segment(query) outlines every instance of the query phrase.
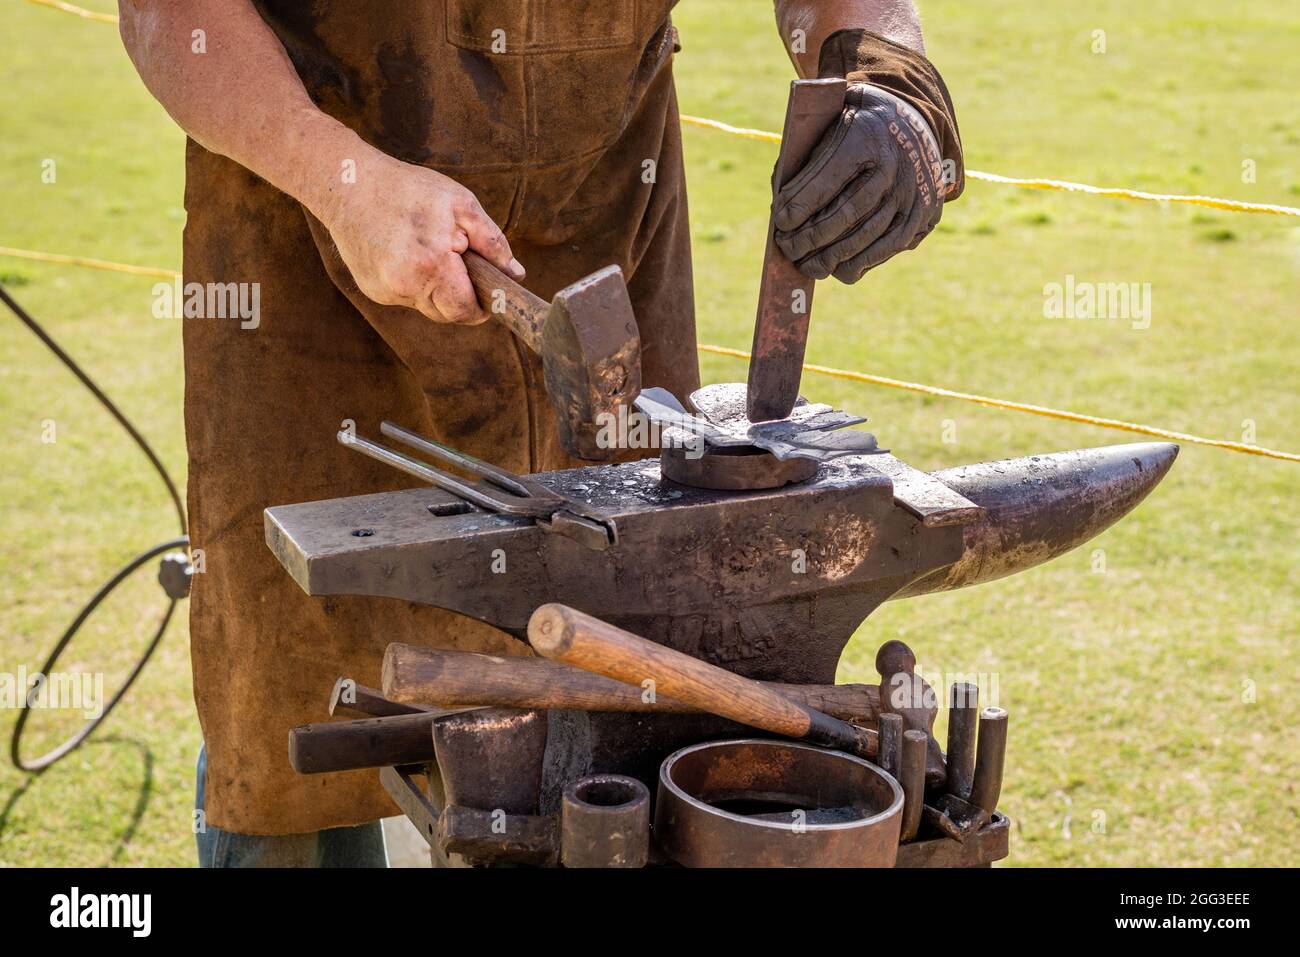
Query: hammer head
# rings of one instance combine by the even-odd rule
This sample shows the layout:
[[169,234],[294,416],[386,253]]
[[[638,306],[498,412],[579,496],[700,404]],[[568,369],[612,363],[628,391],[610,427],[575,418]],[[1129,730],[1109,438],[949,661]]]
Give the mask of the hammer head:
[[629,407],[641,390],[641,367],[639,334],[622,271],[612,264],[562,289],[554,298],[541,334],[541,351],[546,389],[557,412],[560,440],[567,451],[581,459],[599,461],[615,458],[620,451],[613,442],[599,440],[604,427],[607,440],[622,407]]
[[926,772],[926,785],[930,788],[942,786],[946,779],[946,764],[945,757],[932,731],[937,712],[937,700],[930,685],[915,674],[916,661],[914,653],[904,642],[895,639],[885,642],[879,649],[876,658],[876,667],[881,677],[879,689],[880,711],[899,714],[903,719],[905,729],[924,731],[928,737]]

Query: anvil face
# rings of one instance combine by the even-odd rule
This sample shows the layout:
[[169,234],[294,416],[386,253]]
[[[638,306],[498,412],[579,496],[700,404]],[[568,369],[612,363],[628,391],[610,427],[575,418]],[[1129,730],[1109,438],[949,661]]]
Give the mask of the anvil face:
[[560,535],[548,533],[529,520],[483,511],[437,489],[417,489],[273,508],[266,511],[267,542],[308,594],[366,594],[431,604],[478,618],[522,638],[533,609],[549,600],[565,603],[664,644],[756,679],[832,683],[841,651],[862,620],[883,601],[912,582],[958,561],[964,552],[961,524],[979,520],[983,511],[959,500],[954,524],[940,524],[931,513],[896,503],[895,481],[871,463],[882,457],[862,456],[824,463],[812,481],[774,491],[724,492],[690,488],[661,480],[657,461],[581,468],[532,476],[539,484],[598,509],[617,530],[614,545],[596,552]]

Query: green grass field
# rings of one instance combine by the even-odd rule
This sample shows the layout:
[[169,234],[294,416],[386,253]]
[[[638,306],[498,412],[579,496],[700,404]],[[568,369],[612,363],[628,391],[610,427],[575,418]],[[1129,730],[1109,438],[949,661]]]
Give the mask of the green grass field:
[[[840,680],[872,680],[874,647],[891,636],[909,641],[928,671],[996,673],[1002,704],[1011,711],[1011,744],[1002,807],[1015,821],[1010,865],[1281,865],[1295,863],[1300,817],[1295,638],[1300,631],[1295,513],[1300,466],[1187,445],[1168,480],[1135,514],[1082,550],[1012,580],[881,608],[848,648]],[[812,362],[1213,436],[1300,451],[1299,221],[1037,192],[973,182],[929,242],[852,287],[822,285],[808,355]],[[1147,1],[966,3],[924,0],[928,47],[953,92],[972,169],[1300,205],[1300,11],[1285,2]],[[183,138],[138,82],[112,27],[12,0],[0,12],[0,245],[174,268],[179,265]],[[0,317],[0,508],[0,671],[33,668],[83,599],[126,557],[175,533],[168,502],[145,464],[103,412],[17,322]],[[108,727],[75,755],[37,779],[0,765],[0,865],[190,865],[193,762],[198,746],[183,619]],[[150,315],[152,279],[0,257],[0,277],[132,415],[174,470],[184,472],[179,324]],[[691,128],[686,134],[701,341],[748,348],[774,147]],[[881,442],[920,468],[1141,439],[1123,433],[811,376],[805,394],[867,414]],[[779,130],[789,69],[765,5],[751,0],[683,0],[676,17],[685,44],[676,64],[683,111],[742,125]],[[159,595],[148,574],[101,615],[61,668],[121,674],[140,646]],[[1143,331],[1116,320],[1043,319],[1043,286],[1066,279],[1151,283],[1152,323]],[[78,715],[33,716],[31,751],[73,728]],[[702,356],[705,381],[743,380],[743,362]],[[17,712],[0,710],[0,734],[7,738]],[[1105,30],[1106,53],[1093,53],[1095,30]],[[56,182],[42,182],[45,161],[55,161]]]

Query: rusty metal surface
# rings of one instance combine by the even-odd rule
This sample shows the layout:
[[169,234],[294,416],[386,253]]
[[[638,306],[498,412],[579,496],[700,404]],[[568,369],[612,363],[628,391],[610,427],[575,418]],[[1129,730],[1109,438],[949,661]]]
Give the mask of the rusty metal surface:
[[903,796],[896,781],[869,762],[849,755],[800,744],[759,739],[745,739],[696,745],[680,750],[666,759],[660,769],[654,831],[655,841],[670,858],[689,867],[891,867],[896,860]]
[[442,780],[443,798],[447,804],[514,814],[531,815],[538,811],[548,726],[546,711],[492,708],[458,713],[437,718],[432,725],[433,751]]
[[[806,481],[816,475],[818,462],[805,458],[778,459],[765,450],[752,446],[706,448],[701,455],[681,444],[665,444],[661,447],[660,460],[661,473],[666,478],[683,485],[714,490],[766,490]],[[665,436],[671,440],[674,430],[665,430]]]
[[946,756],[948,772],[946,786],[948,793],[964,799],[969,798],[973,781],[974,773],[978,707],[978,686],[972,683],[958,682],[951,686],[949,696],[948,731]]
[[594,550],[604,550],[616,539],[617,531],[612,523],[606,524],[601,515],[593,513],[578,502],[555,493],[531,481],[385,420],[381,425],[381,432],[448,464],[476,476],[476,480],[469,481],[360,436],[349,430],[340,431],[337,436],[340,443],[367,456],[429,483],[457,497],[463,506],[477,506],[497,513],[529,518],[544,530],[562,534]]
[[[922,732],[927,742],[924,760],[924,785],[930,787],[939,787],[947,780],[946,758],[933,734],[933,725],[938,712],[937,700],[930,685],[915,673],[916,663],[915,655],[907,644],[897,639],[892,639],[880,645],[875,658],[875,667],[880,677],[878,696],[882,712],[896,713],[902,720],[902,735],[911,730]],[[903,744],[900,740],[899,767],[902,768]]]
[[918,470],[887,453],[881,453],[872,458],[871,465],[889,476],[893,482],[895,501],[921,520],[926,527],[969,524],[985,517],[985,510],[929,473]]
[[288,735],[288,758],[291,767],[300,774],[315,774],[425,762],[434,756],[429,730],[439,716],[431,711],[409,714],[316,723],[291,728]]
[[922,817],[924,804],[927,749],[927,741],[925,733],[917,729],[909,729],[904,732],[899,764],[899,782],[903,792],[904,800],[900,823],[900,840],[907,841],[913,839],[917,832]]
[[[598,510],[619,528],[618,541],[604,552],[593,552],[563,537],[544,534],[530,520],[473,509],[459,514],[433,515],[456,499],[435,489],[418,489],[269,509],[268,542],[302,587],[311,594],[367,594],[420,602],[463,612],[522,637],[533,609],[548,601],[561,601],[655,640],[755,678],[803,683],[831,683],[841,648],[864,617],[886,597],[910,581],[959,557],[960,528],[936,529],[915,535],[916,519],[894,505],[891,482],[861,459],[851,458],[825,464],[813,480],[772,492],[729,493],[682,487],[663,482],[656,462],[639,462],[539,474],[530,479]],[[498,548],[508,557],[505,574],[494,573],[487,558]]]
[[954,830],[950,832],[963,842],[971,835],[987,825],[991,819],[991,813],[951,793],[945,793],[936,798],[932,807],[942,818],[951,823]]
[[435,850],[452,866],[486,866],[508,864],[547,867],[556,865],[559,850],[558,819],[556,815],[502,814],[499,809],[490,811],[450,804],[439,814],[435,834]]
[[776,422],[750,423],[745,410],[746,385],[740,383],[722,383],[696,390],[689,398],[697,414],[692,414],[664,389],[649,389],[636,399],[637,408],[662,427],[660,463],[663,476],[679,484],[714,490],[752,490],[773,489],[813,478],[818,463],[843,456],[878,452],[875,438],[868,433],[835,431],[866,421],[859,417],[799,398],[789,418]]
[[[381,780],[398,805],[436,851],[434,858],[438,864],[482,866],[503,863],[522,863],[545,867],[558,863],[561,841],[557,815],[541,816],[507,815],[503,818],[454,806],[443,829],[438,827],[440,815],[414,779],[416,768],[400,767],[381,770]],[[1005,858],[1009,852],[1010,821],[1000,812],[992,814],[990,823],[959,841],[935,835],[898,846],[894,867],[945,867],[982,867]],[[652,857],[659,852],[652,847]]]
[[933,473],[936,479],[986,509],[984,519],[963,526],[963,557],[949,568],[925,576],[894,595],[899,598],[958,588],[1003,578],[1055,558],[1097,535],[1136,507],[1165,476],[1178,455],[1178,446],[1166,443],[1134,443],[969,465]]
[[820,403],[810,403],[799,395],[786,418],[773,421],[751,421],[747,407],[748,386],[744,383],[715,383],[696,390],[689,396],[692,406],[713,424],[760,447],[767,448],[779,456],[807,454],[820,459],[847,454],[882,454],[874,436],[869,433],[840,431],[867,422],[866,418]]
[[602,462],[618,454],[619,449],[603,447],[598,439],[604,415],[617,418],[620,409],[629,406],[641,389],[641,365],[639,333],[624,278],[618,266],[610,265],[561,290],[553,300],[551,310],[541,333],[543,369],[548,393],[556,407],[561,444],[580,458]]
[[[984,518],[967,526],[928,528],[894,502],[893,483],[864,456],[826,463],[813,480],[770,492],[731,493],[682,487],[662,481],[658,463],[638,462],[531,475],[541,485],[578,499],[619,526],[622,541],[601,554],[558,536],[547,536],[528,519],[485,512],[436,489],[418,489],[276,507],[266,511],[267,543],[304,590],[313,595],[366,594],[421,602],[460,611],[521,636],[532,610],[546,601],[561,601],[720,664],[761,659],[792,635],[791,658],[806,634],[812,603],[831,613],[818,626],[852,631],[873,608],[872,597],[902,597],[982,582],[1028,568],[1077,546],[1135,507],[1163,477],[1176,454],[1176,445],[1142,444],[1031,457],[949,470],[937,475],[986,511]],[[749,676],[777,680],[828,682],[829,665],[799,676],[755,667]],[[507,578],[492,574],[482,557],[499,547],[513,557]],[[803,574],[791,570],[793,549],[802,549],[808,564]]]
[[541,358],[547,394],[554,409],[560,441],[570,453],[585,460],[604,461],[618,455],[618,448],[603,447],[597,440],[602,415],[618,415],[620,409],[628,406],[640,389],[640,339],[624,278],[618,266],[612,264],[562,289],[549,305],[471,250],[462,256],[484,312],[501,322]]
[[814,281],[803,275],[775,244],[775,195],[805,164],[823,133],[841,113],[847,84],[843,79],[801,80],[792,83],[782,137],[782,144],[773,174],[773,208],[770,215],[748,378],[748,410],[751,421],[783,419],[789,414],[797,397],[811,311]]
[[904,728],[902,716],[892,712],[881,712],[878,721],[878,732],[879,744],[877,758],[877,764],[885,771],[901,781],[901,764]]
[[991,813],[996,810],[1002,787],[1007,739],[1008,712],[1002,708],[986,707],[981,711],[978,726],[977,756],[970,802]]
[[565,786],[561,807],[561,862],[568,868],[636,868],[645,866],[648,858],[650,815],[650,792],[642,782],[630,776],[610,774],[585,776]]
[[380,769],[380,781],[389,795],[428,844],[432,847],[436,839],[439,811],[417,782],[417,774],[423,769],[418,766],[390,766]]
[[931,837],[901,845],[898,850],[895,866],[899,868],[961,868],[984,867],[1008,857],[1010,821],[1004,814],[994,813],[989,824],[962,842],[943,837]]

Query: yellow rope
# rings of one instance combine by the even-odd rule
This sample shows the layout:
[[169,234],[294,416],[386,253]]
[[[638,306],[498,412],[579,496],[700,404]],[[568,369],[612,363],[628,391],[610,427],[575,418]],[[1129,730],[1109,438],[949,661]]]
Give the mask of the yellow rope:
[[[1214,439],[1113,419],[1099,417],[961,392],[864,373],[805,363],[802,368],[807,371],[832,377],[910,391],[933,396],[960,400],[997,408],[1142,434],[1180,442],[1210,446],[1237,452],[1300,463],[1300,454],[1279,451],[1245,443]],[[750,353],[730,348],[707,344],[700,344],[698,351],[748,360]]]
[[[1119,420],[1098,417],[967,393],[865,373],[811,364],[803,364],[805,371],[837,378],[889,387],[933,396],[960,400],[992,407],[1153,436],[1170,440],[1216,447],[1231,451],[1300,463],[1300,455],[1243,443],[1207,438]],[[89,258],[27,250],[0,246],[0,255],[53,263],[80,266],[137,275],[174,278],[182,274],[174,270],[125,264]],[[710,344],[700,344],[697,349],[701,352],[749,360],[750,354],[743,351]]]
[[[1125,188],[1105,187],[1048,179],[1025,179],[1008,177],[997,174],[967,169],[966,176],[971,179],[1023,188],[1074,192],[1148,202],[1184,204],[1237,212],[1256,213],[1300,217],[1300,208],[1269,204],[1265,204],[1196,195],[1158,194]],[[747,138],[776,143],[781,142],[780,134],[768,131],[739,127],[702,117],[681,115],[682,122]]]
[[27,0],[32,3],[45,6],[82,17],[91,20],[115,24],[119,22],[118,16],[89,10],[61,0]]
[[[1300,462],[1300,455],[1243,443],[1212,439],[1144,425],[966,393],[864,373],[804,363],[803,370],[822,375],[974,403],[992,407],[1076,422],[1287,461]],[[1155,194],[1122,188],[1106,188],[1049,179],[1018,179],[968,169],[965,174],[973,179],[1026,188],[1078,192],[1149,202],[1180,203],[1239,212],[1300,216],[1300,209],[1269,204],[1260,204],[1203,196]],[[0,246],[0,255],[141,275],[173,278],[180,275],[177,271]],[[782,137],[774,132],[733,126],[716,120],[682,114],[682,122],[752,139],[779,143]],[[101,22],[117,23],[117,16],[88,10],[60,0],[27,0],[33,3]],[[750,353],[715,345],[701,344],[698,351],[748,360]]]
[[[1267,214],[1300,217],[1300,208],[1271,204],[1265,204],[1196,195],[1156,194],[1133,189],[1113,187],[1100,187],[1065,181],[1037,178],[1016,178],[967,169],[966,176],[971,179],[1023,188],[1072,192],[1147,202],[1185,204],[1236,212]],[[680,118],[683,123],[720,131],[739,136],[778,144],[782,138],[778,133],[750,128],[737,127],[717,120],[683,114]],[[96,12],[59,0],[27,0],[33,3],[101,22],[117,23],[119,18],[115,15]]]
[[181,275],[178,271],[152,267],[144,267],[89,258],[26,250],[0,246],[0,255],[46,262],[79,266],[138,275],[172,278]]

